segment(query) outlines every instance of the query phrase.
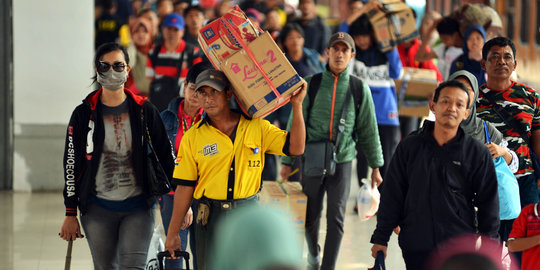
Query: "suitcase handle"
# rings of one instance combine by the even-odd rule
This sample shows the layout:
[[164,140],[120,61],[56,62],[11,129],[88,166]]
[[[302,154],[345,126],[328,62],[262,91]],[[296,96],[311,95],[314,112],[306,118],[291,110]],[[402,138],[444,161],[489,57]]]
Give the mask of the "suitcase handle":
[[[190,270],[189,262],[190,256],[189,252],[177,250],[175,252],[175,257],[181,257],[185,260],[186,264],[186,270]],[[164,252],[159,252],[157,255],[158,265],[159,263],[159,269],[162,270],[164,269],[163,263],[163,259],[167,257],[171,257],[171,253],[170,255],[169,251],[162,251]]]

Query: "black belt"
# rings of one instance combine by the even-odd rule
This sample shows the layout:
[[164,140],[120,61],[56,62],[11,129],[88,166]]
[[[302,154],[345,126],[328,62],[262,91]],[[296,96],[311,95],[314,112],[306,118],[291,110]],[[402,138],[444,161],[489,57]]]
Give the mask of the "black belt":
[[246,198],[230,200],[216,200],[208,198],[203,196],[199,201],[201,203],[207,203],[210,207],[214,207],[218,208],[222,210],[228,210],[236,208],[239,206],[252,201],[258,201],[259,199],[259,195],[258,193],[256,194]]

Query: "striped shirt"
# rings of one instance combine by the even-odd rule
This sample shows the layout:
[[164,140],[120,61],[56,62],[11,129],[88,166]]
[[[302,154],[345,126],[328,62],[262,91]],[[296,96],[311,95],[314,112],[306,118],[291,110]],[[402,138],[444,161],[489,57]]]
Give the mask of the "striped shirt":
[[519,158],[519,169],[515,174],[517,178],[534,173],[530,156],[530,149],[526,142],[520,137],[519,133],[506,124],[495,111],[492,103],[485,97],[488,96],[500,106],[504,108],[505,112],[511,116],[520,123],[522,130],[526,130],[529,138],[531,138],[533,132],[540,129],[540,95],[533,89],[523,84],[512,81],[511,87],[503,90],[497,90],[489,89],[486,85],[482,85],[479,93],[479,97],[477,101],[477,116],[486,121],[493,123],[496,128],[503,134],[505,140],[508,141],[508,148],[516,153]]
[[[177,77],[178,71],[178,61],[182,58],[181,70],[178,78],[185,78],[190,67],[202,61],[202,52],[199,48],[187,43],[182,39],[174,52],[170,52],[166,50],[165,46],[158,45],[153,47],[149,52],[146,65],[146,75],[149,80],[159,79],[164,76],[173,77]],[[156,56],[155,49],[160,49]]]

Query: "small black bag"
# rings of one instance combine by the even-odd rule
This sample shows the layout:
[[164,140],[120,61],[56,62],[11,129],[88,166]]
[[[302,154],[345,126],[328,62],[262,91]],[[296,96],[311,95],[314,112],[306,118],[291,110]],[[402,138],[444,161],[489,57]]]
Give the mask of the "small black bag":
[[[317,177],[332,176],[335,174],[337,161],[336,155],[337,147],[338,146],[343,132],[345,128],[346,108],[352,96],[350,89],[348,89],[341,113],[341,117],[338,126],[338,132],[336,135],[336,144],[332,141],[308,142],[306,145],[303,157],[304,157],[303,171],[302,172],[304,177]],[[311,103],[309,110],[311,116]]]
[[158,109],[160,112],[166,109],[170,101],[174,99],[179,96],[180,92],[179,77],[172,77],[164,76],[158,79],[154,79],[150,84],[149,99]]
[[334,175],[336,167],[336,155],[335,146],[333,142],[324,141],[322,142],[315,142],[307,143],[305,149],[304,156],[303,175],[307,177],[320,177],[326,175]]
[[178,60],[173,60],[169,59],[165,60],[160,60],[157,56],[163,45],[158,45],[149,57],[154,65],[162,65],[173,66],[177,68],[177,72],[174,77],[164,76],[158,79],[154,79],[150,84],[149,91],[149,101],[156,106],[160,112],[166,110],[170,101],[181,95],[180,94],[180,84],[181,86],[180,76],[182,68],[182,64],[187,60],[189,60],[189,54],[185,51],[192,51],[193,47],[187,44]]
[[168,193],[171,191],[171,187],[169,179],[162,166],[157,156],[153,147],[147,123],[144,117],[144,113],[141,111],[142,120],[146,130],[144,138],[146,141],[148,146],[147,157],[147,178],[149,185],[150,194],[154,196],[160,196]]

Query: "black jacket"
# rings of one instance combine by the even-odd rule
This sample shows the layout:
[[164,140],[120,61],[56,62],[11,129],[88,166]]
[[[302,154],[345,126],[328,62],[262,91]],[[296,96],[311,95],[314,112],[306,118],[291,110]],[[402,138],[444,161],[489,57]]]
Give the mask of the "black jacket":
[[[90,196],[95,194],[95,179],[102,153],[105,134],[102,113],[102,104],[100,100],[102,89],[90,93],[81,105],[76,107],[70,119],[67,131],[63,164],[65,185],[63,193],[67,216],[77,216],[77,206],[83,215],[87,211]],[[141,186],[149,207],[155,203],[155,197],[150,194],[146,175],[148,147],[143,136],[146,131],[142,121],[141,110],[144,110],[145,117],[152,140],[153,146],[165,172],[171,177],[174,166],[174,159],[171,146],[158,110],[146,98],[134,95],[130,90],[124,89],[127,95],[132,135],[132,158],[137,184]]]
[[[448,239],[461,234],[478,233],[494,238],[498,238],[499,220],[499,206],[497,188],[497,179],[492,159],[488,148],[465,133],[459,128],[457,136],[443,146],[439,146],[432,134],[434,127],[434,122],[426,121],[423,128],[407,136],[398,146],[392,159],[385,177],[377,219],[377,225],[370,243],[386,245],[394,228],[400,225],[399,243],[402,250],[406,252],[431,251],[439,244]],[[478,226],[475,225],[475,205],[478,209]]]

